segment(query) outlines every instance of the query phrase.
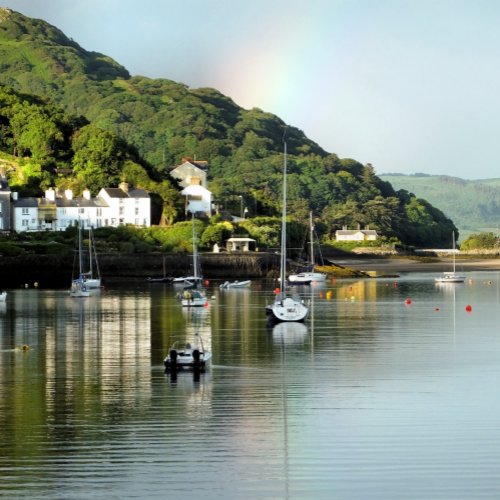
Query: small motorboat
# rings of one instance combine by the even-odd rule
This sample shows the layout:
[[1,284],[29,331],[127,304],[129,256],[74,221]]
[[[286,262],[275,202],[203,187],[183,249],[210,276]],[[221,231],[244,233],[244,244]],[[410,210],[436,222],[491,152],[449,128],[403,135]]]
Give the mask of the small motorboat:
[[248,288],[251,284],[251,280],[247,280],[241,281],[235,280],[237,281],[231,282],[227,281],[220,285],[220,289],[241,288]]
[[200,290],[195,289],[191,289],[185,288],[181,295],[180,293],[181,302],[183,307],[205,307],[208,303],[206,295]]
[[175,342],[170,349],[168,354],[164,359],[164,365],[166,371],[188,370],[203,371],[208,367],[211,357],[212,352],[205,351],[201,337],[197,332],[195,335],[196,339],[195,340],[196,344],[187,343],[182,347],[180,347],[178,342]]

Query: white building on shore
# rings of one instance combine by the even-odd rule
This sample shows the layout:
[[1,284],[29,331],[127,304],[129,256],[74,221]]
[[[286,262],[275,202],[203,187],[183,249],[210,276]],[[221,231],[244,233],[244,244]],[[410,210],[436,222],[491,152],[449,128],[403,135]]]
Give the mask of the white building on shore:
[[41,198],[19,198],[16,193],[12,193],[11,225],[12,229],[18,232],[29,231],[62,231],[80,222],[85,227],[116,227],[124,225],[130,225],[146,227],[151,226],[151,202],[149,194],[143,189],[130,189],[127,183],[121,183],[118,188],[102,188],[96,197],[92,198],[89,190],[84,190],[81,197],[74,197],[71,189],[60,193],[51,188],[45,191],[45,196]]

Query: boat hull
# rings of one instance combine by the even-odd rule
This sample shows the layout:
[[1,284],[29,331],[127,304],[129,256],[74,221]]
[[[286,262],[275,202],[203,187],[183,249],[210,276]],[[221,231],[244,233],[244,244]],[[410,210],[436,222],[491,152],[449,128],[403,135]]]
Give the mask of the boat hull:
[[324,282],[326,279],[326,274],[322,273],[312,272],[306,272],[293,275],[289,275],[288,280],[290,283],[297,284],[309,284],[312,282]]
[[281,322],[285,322],[289,321],[294,322],[304,322],[308,315],[308,308],[302,301],[287,297],[284,299],[276,302],[267,308],[267,312],[269,316],[270,321]]

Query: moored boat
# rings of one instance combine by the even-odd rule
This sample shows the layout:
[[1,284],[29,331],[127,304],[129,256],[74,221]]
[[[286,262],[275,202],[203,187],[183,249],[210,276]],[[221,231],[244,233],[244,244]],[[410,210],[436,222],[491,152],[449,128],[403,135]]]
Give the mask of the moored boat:
[[237,280],[233,282],[226,281],[220,285],[220,289],[244,288],[248,288],[251,284],[251,280],[248,280],[240,281]]
[[170,349],[168,354],[164,359],[165,371],[190,370],[195,370],[204,371],[208,366],[210,362],[212,354],[211,352],[204,349],[203,342],[201,336],[197,333],[195,336],[195,343],[192,344],[188,342],[181,347],[179,342],[174,342]]

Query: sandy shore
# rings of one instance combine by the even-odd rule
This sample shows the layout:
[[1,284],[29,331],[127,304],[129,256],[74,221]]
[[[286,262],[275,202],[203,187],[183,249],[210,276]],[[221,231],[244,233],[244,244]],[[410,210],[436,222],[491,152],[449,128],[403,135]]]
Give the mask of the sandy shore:
[[[377,272],[377,274],[396,274],[406,272],[434,272],[438,273],[452,270],[453,263],[451,258],[444,258],[431,262],[426,262],[405,258],[368,258],[362,257],[353,259],[332,259],[335,264],[361,271],[368,272]],[[456,271],[491,271],[500,270],[500,259],[491,259],[469,258],[467,259],[456,259]]]

